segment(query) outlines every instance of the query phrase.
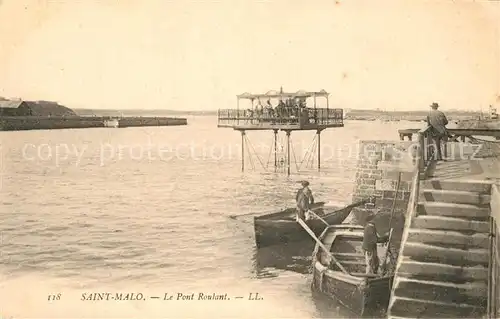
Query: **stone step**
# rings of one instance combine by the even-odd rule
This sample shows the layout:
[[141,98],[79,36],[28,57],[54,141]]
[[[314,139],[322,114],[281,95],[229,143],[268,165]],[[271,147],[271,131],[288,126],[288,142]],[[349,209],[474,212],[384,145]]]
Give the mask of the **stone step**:
[[400,297],[439,302],[484,307],[486,307],[486,303],[488,291],[488,284],[484,282],[471,282],[463,284],[450,283],[437,280],[421,280],[397,277],[394,282],[394,295]]
[[419,198],[428,202],[442,202],[462,204],[469,204],[480,205],[489,204],[491,196],[488,194],[484,194],[476,193],[468,191],[446,190],[432,189],[422,189],[421,193]]
[[448,190],[465,191],[483,194],[490,194],[491,188],[491,183],[487,182],[475,181],[464,181],[442,180],[428,179],[420,182],[420,187],[423,189],[434,189],[441,190],[439,189]]
[[444,302],[440,302],[393,296],[389,306],[389,316],[401,316],[403,317],[408,316],[411,318],[478,318],[483,316],[485,312],[484,307],[480,307],[463,304],[465,305]]
[[402,250],[402,255],[417,261],[430,262],[435,262],[459,266],[482,265],[487,266],[489,262],[489,249],[462,249],[446,247],[442,247],[428,244],[406,242]]
[[441,216],[427,215],[420,215],[412,219],[412,226],[410,226],[414,228],[437,229],[449,230],[466,231],[471,231],[481,233],[489,233],[490,229],[489,222],[485,221],[478,221],[458,218],[452,217]]
[[438,230],[420,229],[410,228],[408,231],[408,236],[407,241],[410,242],[425,243],[442,245],[458,247],[470,248],[474,247],[487,249],[489,246],[489,234],[485,233],[481,233],[467,234],[456,231],[444,230]]
[[465,267],[446,264],[427,262],[421,262],[409,259],[410,258],[403,258],[397,269],[397,277],[433,278],[437,277],[443,280],[448,279],[449,281],[462,282],[472,280],[487,282],[488,280],[488,266],[477,266]]
[[418,215],[429,215],[442,216],[457,217],[476,218],[487,219],[490,215],[490,208],[483,208],[473,205],[466,204],[462,204],[439,202],[419,202],[417,208]]

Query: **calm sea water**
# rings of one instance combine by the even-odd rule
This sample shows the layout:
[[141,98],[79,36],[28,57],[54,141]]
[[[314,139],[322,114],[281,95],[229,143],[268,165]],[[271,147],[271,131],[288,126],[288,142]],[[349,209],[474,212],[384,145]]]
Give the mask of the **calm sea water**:
[[[298,180],[309,178],[316,200],[348,204],[354,186],[356,145],[359,139],[398,139],[397,128],[420,127],[420,123],[347,122],[345,127],[324,131],[322,135],[322,172],[317,173],[315,159],[308,160],[307,151],[313,140],[314,132],[292,132],[293,153],[292,177],[273,170],[274,157],[269,155],[273,137],[271,132],[248,132],[249,150],[260,155],[245,159],[246,172],[241,173],[241,137],[237,131],[217,127],[214,117],[190,117],[188,126],[115,129],[86,129],[0,133],[2,151],[0,247],[0,316],[22,318],[208,318],[326,318],[351,316],[343,308],[329,300],[312,296],[307,269],[311,248],[293,247],[293,255],[278,247],[257,252],[254,244],[252,215],[235,218],[229,216],[277,210],[293,204]],[[146,300],[134,301],[81,301],[82,293],[142,293]],[[177,294],[228,294],[228,301],[163,300],[164,293]],[[250,293],[258,293],[262,300],[247,300]],[[61,300],[48,301],[48,296],[58,294]],[[282,157],[282,146],[278,145],[278,163]],[[280,135],[278,143],[284,143],[284,136]]]

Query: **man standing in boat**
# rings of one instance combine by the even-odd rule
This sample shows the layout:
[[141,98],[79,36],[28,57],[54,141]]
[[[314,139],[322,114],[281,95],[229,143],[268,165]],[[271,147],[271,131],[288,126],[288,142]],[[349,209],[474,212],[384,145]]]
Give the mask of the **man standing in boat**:
[[374,219],[375,217],[375,213],[370,213],[366,220],[366,224],[364,230],[363,244],[362,247],[364,251],[365,255],[366,263],[366,274],[378,274],[378,270],[380,265],[378,254],[377,244],[379,241],[383,242],[388,240],[388,235],[390,234],[385,234],[379,239]]
[[309,182],[307,181],[303,181],[301,182],[302,188],[298,190],[296,195],[297,211],[297,219],[300,219],[299,218],[306,221],[305,214],[310,208],[313,203],[314,205],[314,199],[312,193],[312,192],[309,187]]

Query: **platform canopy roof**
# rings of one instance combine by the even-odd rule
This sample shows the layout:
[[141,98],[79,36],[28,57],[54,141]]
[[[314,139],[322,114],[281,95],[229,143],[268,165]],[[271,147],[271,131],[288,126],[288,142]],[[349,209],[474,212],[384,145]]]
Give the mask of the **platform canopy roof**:
[[281,98],[312,97],[316,96],[317,97],[328,97],[329,93],[322,89],[317,92],[312,92],[301,90],[294,92],[285,92],[273,90],[267,92],[263,94],[253,94],[246,92],[237,96],[237,98],[242,99],[256,99]]

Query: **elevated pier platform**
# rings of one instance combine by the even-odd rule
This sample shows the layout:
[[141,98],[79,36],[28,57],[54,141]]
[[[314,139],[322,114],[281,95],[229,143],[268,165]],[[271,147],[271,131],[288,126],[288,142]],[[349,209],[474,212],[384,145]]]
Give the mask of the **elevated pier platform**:
[[[398,259],[388,312],[388,318],[500,318],[500,241],[497,235],[500,230],[500,144],[496,142],[483,142],[476,144],[476,148],[460,142],[450,142],[446,144],[449,156],[446,161],[433,161],[433,151],[427,152],[426,129],[418,131],[420,145],[425,145],[417,155],[419,165],[413,181],[404,234]],[[480,132],[479,136],[496,136],[497,132]],[[420,174],[420,170],[426,170],[426,174]]]
[[[290,136],[292,131],[317,131],[312,143],[317,142],[318,171],[321,166],[321,141],[320,136],[322,131],[329,128],[343,127],[343,110],[338,108],[330,108],[328,100],[329,94],[323,90],[315,92],[300,91],[286,94],[281,88],[280,91],[270,91],[264,94],[256,94],[244,93],[237,96],[237,109],[219,109],[217,127],[222,128],[231,128],[241,133],[242,141],[242,172],[245,167],[245,143],[247,131],[274,131],[273,145],[274,149],[274,166],[276,171],[279,163],[277,155],[277,136],[279,131],[284,131],[287,137],[286,164],[286,171],[290,176],[291,161],[291,151]],[[251,102],[246,108],[239,108],[242,101]],[[323,98],[327,105],[322,106],[318,105],[318,98]],[[307,103],[308,99],[313,101],[308,107]]]
[[257,114],[249,110],[227,109],[218,111],[218,127],[225,128],[232,128],[239,131],[250,130],[280,130],[284,131],[307,130],[323,130],[328,128],[343,127],[343,109],[305,108],[301,110],[291,110],[283,115]]

